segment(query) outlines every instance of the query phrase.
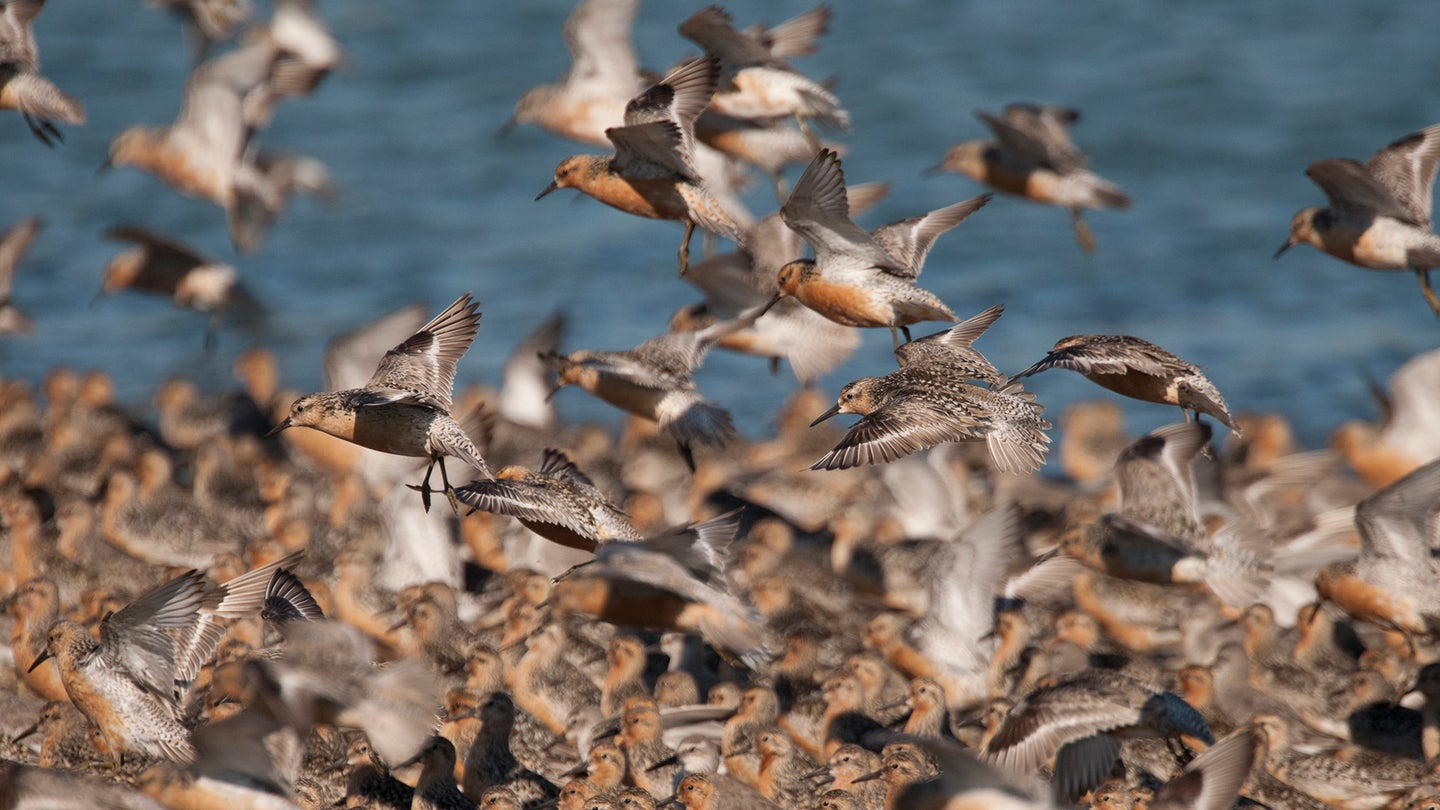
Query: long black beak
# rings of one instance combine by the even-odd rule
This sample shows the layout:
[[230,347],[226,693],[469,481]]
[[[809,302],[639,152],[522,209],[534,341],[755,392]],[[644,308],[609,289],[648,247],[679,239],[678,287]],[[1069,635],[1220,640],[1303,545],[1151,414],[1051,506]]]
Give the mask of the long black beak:
[[646,769],[648,771],[652,771],[672,765],[679,764],[681,761],[678,754],[672,754],[672,755],[657,762]]
[[18,743],[22,740],[32,735],[37,732],[40,726],[40,723],[37,719],[37,722],[21,732],[10,741],[13,743]]
[[50,651],[47,649],[40,653],[28,668],[27,673],[32,672],[42,664],[46,660],[52,658]]
[[537,201],[559,188],[559,186],[553,181],[535,197]]
[[105,161],[96,169],[96,176],[106,174],[115,167],[111,158],[107,157]]
[[840,412],[840,405],[837,403],[810,423],[811,428],[817,425],[836,415]]
[[945,164],[942,162],[926,168],[922,172],[922,177],[932,177],[945,171]]
[[851,782],[858,782],[871,781],[882,778],[883,773],[881,770],[877,770],[854,778]]
[[516,118],[512,115],[497,129],[494,135],[495,139],[501,139],[505,137],[517,126],[518,122]]
[[1287,241],[1274,253],[1272,258],[1276,258],[1277,259],[1297,243],[1292,239],[1287,239]]
[[265,434],[265,438],[271,437],[292,426],[291,420],[288,417]]

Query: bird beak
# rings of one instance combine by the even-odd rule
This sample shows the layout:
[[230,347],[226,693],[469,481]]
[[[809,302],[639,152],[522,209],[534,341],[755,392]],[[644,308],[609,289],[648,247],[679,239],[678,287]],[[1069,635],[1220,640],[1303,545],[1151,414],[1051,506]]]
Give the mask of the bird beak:
[[806,773],[802,777],[803,780],[810,780],[822,776],[828,776],[829,773],[828,766],[820,767]]
[[1297,243],[1297,241],[1292,236],[1274,253],[1273,258],[1277,259]]
[[852,782],[857,782],[872,781],[882,777],[882,771],[878,770],[853,778]]
[[559,188],[556,182],[552,181],[546,188],[535,197],[537,201]]
[[518,122],[513,114],[496,130],[494,137],[497,139],[501,139],[505,137],[517,126]]
[[546,395],[544,401],[548,403],[564,386],[564,384],[557,382]]
[[27,673],[32,672],[42,664],[43,662],[52,657],[48,648],[40,653],[29,667]]
[[657,762],[646,769],[648,771],[652,771],[671,765],[678,764],[680,761],[678,754],[672,754],[672,755]]
[[922,177],[932,177],[944,171],[945,167],[943,162],[941,162],[922,170]]
[[837,403],[810,423],[811,428],[817,425],[836,415],[840,412],[840,405]]
[[569,778],[584,776],[588,769],[587,764],[582,762],[561,774],[562,777]]
[[113,160],[108,156],[105,161],[97,168],[96,172],[97,176],[105,174],[114,168]]
[[37,722],[21,732],[10,741],[13,743],[17,743],[35,733],[39,729],[40,723],[37,719]]
[[271,437],[292,426],[292,421],[288,417],[265,434],[265,438]]
[[656,807],[664,807],[669,805],[678,803],[678,793],[669,796],[663,800],[657,803]]

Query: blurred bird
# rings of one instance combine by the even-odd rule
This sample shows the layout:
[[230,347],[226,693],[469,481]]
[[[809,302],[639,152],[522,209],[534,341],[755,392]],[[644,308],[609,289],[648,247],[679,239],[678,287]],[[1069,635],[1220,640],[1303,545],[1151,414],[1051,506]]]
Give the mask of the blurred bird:
[[0,233],[0,334],[27,334],[33,331],[33,323],[14,303],[12,298],[15,275],[21,262],[42,225],[40,218],[33,216]]
[[1341,260],[1372,270],[1411,270],[1416,274],[1427,304],[1440,317],[1440,299],[1431,287],[1429,271],[1440,266],[1440,237],[1434,233],[1431,218],[1433,186],[1440,155],[1440,123],[1397,139],[1371,156],[1364,164],[1345,158],[1319,160],[1309,165],[1305,173],[1324,191],[1330,203],[1329,207],[1312,206],[1301,210],[1291,220],[1289,238],[1275,254],[1276,258],[1298,243],[1307,243]]
[[19,111],[33,134],[42,142],[51,147],[63,137],[52,121],[78,125],[86,123],[85,109],[80,102],[64,93],[41,75],[37,44],[33,30],[33,21],[43,9],[45,0],[9,0],[0,11],[0,109],[13,109]]
[[1070,212],[1078,242],[1085,253],[1093,253],[1095,244],[1093,235],[1081,215],[1082,209],[1128,209],[1131,200],[1114,184],[1089,170],[1086,157],[1070,139],[1067,126],[1079,119],[1079,112],[1072,108],[1052,105],[1010,104],[998,117],[983,111],[975,113],[994,133],[995,139],[963,142],[948,150],[943,161],[930,171],[950,171],[966,175],[992,188],[1037,202],[1065,208]]

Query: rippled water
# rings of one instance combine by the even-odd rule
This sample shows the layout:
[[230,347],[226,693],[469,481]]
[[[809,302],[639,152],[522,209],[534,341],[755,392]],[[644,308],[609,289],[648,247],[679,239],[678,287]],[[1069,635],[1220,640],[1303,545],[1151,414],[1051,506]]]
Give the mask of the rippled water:
[[[833,75],[855,122],[845,166],[851,181],[891,180],[893,194],[865,220],[871,225],[945,205],[979,192],[965,177],[920,177],[953,142],[986,134],[972,112],[1024,99],[1071,104],[1085,113],[1073,133],[1095,168],[1134,196],[1134,210],[1090,215],[1099,248],[1092,259],[1079,253],[1064,212],[1002,197],[938,243],[922,280],[964,316],[1001,301],[1008,312],[980,345],[999,367],[1013,371],[1040,357],[1056,338],[1078,332],[1124,332],[1144,337],[1206,367],[1235,410],[1276,410],[1290,415],[1307,445],[1318,445],[1341,419],[1373,416],[1361,373],[1385,377],[1408,356],[1437,345],[1440,329],[1408,275],[1363,272],[1304,247],[1271,261],[1295,210],[1324,200],[1302,171],[1321,157],[1364,157],[1388,141],[1440,119],[1436,90],[1440,74],[1440,3],[1276,0],[1144,5],[1111,1],[930,2],[839,4],[821,53],[798,64],[817,78]],[[559,32],[569,2],[328,2],[322,9],[353,63],[308,100],[283,107],[262,142],[316,156],[327,162],[343,188],[334,206],[295,203],[254,257],[234,258],[219,209],[178,195],[134,168],[96,176],[110,138],[131,123],[166,124],[175,114],[190,61],[176,22],[136,1],[51,0],[36,26],[46,74],[88,106],[89,126],[67,129],[63,147],[47,151],[12,113],[0,117],[0,227],[37,212],[48,222],[18,280],[15,299],[38,322],[35,336],[0,341],[0,373],[36,380],[54,365],[105,369],[120,378],[123,398],[138,405],[168,375],[190,375],[219,391],[237,351],[260,343],[280,350],[288,385],[318,387],[325,340],[401,303],[420,300],[437,309],[468,288],[485,302],[481,334],[460,372],[461,381],[495,380],[505,354],[535,322],[558,307],[573,315],[567,346],[623,349],[661,330],[673,309],[698,297],[674,276],[679,225],[641,220],[563,193],[532,202],[561,158],[579,149],[532,128],[492,137],[523,90],[558,75],[567,63]],[[213,353],[201,351],[204,318],[146,297],[124,296],[87,306],[115,246],[99,234],[124,221],[175,235],[237,266],[269,311],[258,327],[224,329]],[[703,388],[757,435],[794,383],[752,360],[717,354],[700,374]],[[642,9],[635,40],[643,63],[662,67],[693,50],[674,29],[698,4],[651,3]],[[1032,382],[1053,413],[1075,397],[1109,396],[1077,376],[1056,371]],[[881,330],[826,385],[892,368],[888,334]],[[776,21],[808,7],[747,1],[727,4],[739,22]],[[1131,404],[1132,427],[1146,429],[1177,417],[1170,409]],[[566,393],[561,408],[575,417],[609,416],[582,393]],[[758,215],[776,207],[762,182],[746,198]]]

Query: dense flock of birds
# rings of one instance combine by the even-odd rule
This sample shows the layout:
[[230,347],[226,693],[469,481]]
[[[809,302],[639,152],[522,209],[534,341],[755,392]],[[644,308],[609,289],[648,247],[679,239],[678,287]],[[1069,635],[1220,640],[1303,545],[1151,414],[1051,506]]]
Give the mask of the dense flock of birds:
[[[837,136],[851,124],[837,91],[791,65],[815,50],[833,12],[825,5],[778,25],[741,27],[717,5],[692,13],[677,30],[705,53],[656,74],[641,71],[628,40],[638,0],[583,0],[564,25],[570,72],[523,95],[511,121],[612,151],[563,159],[539,197],[570,187],[630,214],[682,222],[678,273],[705,293],[656,337],[628,350],[560,350],[564,319],[547,320],[515,348],[499,385],[456,387],[457,368],[481,330],[480,304],[467,292],[433,316],[408,306],[331,342],[325,357],[326,390],[302,396],[282,388],[275,356],[257,347],[235,361],[239,389],[211,398],[181,379],[157,388],[153,420],[117,407],[108,375],[54,369],[39,387],[0,381],[0,586],[9,630],[0,698],[0,807],[212,807],[619,808],[856,808],[1440,808],[1440,350],[1414,357],[1377,393],[1383,418],[1339,427],[1331,450],[1298,452],[1282,416],[1234,413],[1200,368],[1134,335],[1073,335],[1018,374],[1001,373],[974,345],[1005,312],[998,304],[964,319],[917,282],[934,241],[990,204],[989,193],[869,230],[853,220],[888,191],[883,184],[846,185]],[[280,100],[311,94],[344,57],[307,0],[278,0],[264,23],[245,0],[168,0],[190,30],[197,61],[173,126],[128,128],[112,141],[108,166],[133,166],[224,209],[236,250],[254,251],[293,193],[330,193],[324,164],[257,145]],[[1366,161],[1318,160],[1307,171],[1331,202],[1296,214],[1283,250],[1303,242],[1364,268],[1413,271],[1438,315],[1427,272],[1440,263],[1429,203],[1440,147],[1440,124],[1397,140]],[[1129,207],[1125,192],[1093,172],[1066,132],[1078,113],[1062,106],[1015,104],[981,118],[994,137],[953,146],[938,166],[1014,196],[1067,209],[1082,251],[1097,249],[1081,211]],[[106,268],[103,291],[142,290],[218,315],[248,306],[236,273],[169,237],[121,225],[108,234],[132,245]],[[32,24],[44,0],[3,0],[0,21],[0,108],[17,110],[38,140],[55,147],[85,108],[42,76]],[[701,395],[692,374],[715,346],[787,364],[800,384],[766,440],[741,442],[725,409]],[[1134,438],[1112,402],[1075,405],[1059,417],[1058,476],[1035,475],[1050,457],[1052,426],[1024,378],[1051,368],[1071,369],[1119,395],[1181,408],[1186,419]],[[846,384],[830,408],[812,384],[859,348],[858,328],[889,329],[898,370]],[[30,219],[0,237],[0,332],[33,329],[8,292],[40,222]],[[559,422],[551,398],[575,385],[629,415],[623,433]],[[779,210],[756,219],[736,197],[752,168],[774,182]],[[690,261],[696,227],[737,247]],[[909,327],[931,320],[955,325],[916,340]],[[821,424],[842,413],[861,417],[843,432]]]

